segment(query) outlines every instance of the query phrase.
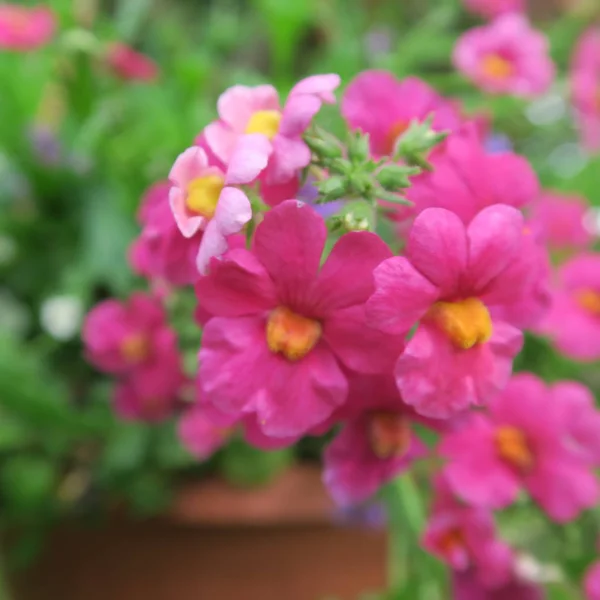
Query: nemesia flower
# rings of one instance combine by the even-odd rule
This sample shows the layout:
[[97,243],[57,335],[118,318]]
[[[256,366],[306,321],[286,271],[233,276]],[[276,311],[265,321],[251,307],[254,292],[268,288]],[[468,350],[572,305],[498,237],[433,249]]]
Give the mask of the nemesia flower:
[[234,186],[252,182],[261,170],[266,166],[271,148],[264,136],[251,134],[243,137],[231,157],[225,174],[219,167],[210,165],[207,155],[203,148],[196,146],[187,149],[176,160],[169,175],[172,186],[168,197],[175,220],[181,232],[186,238],[190,238],[200,231],[204,232],[200,244],[197,259],[197,266],[201,274],[205,271],[211,257],[223,254],[228,249],[227,236],[238,233],[252,217],[252,211],[250,203],[244,192]]
[[326,449],[324,455],[324,481],[334,499],[339,503],[345,505],[364,501],[377,492],[380,487],[410,467],[413,461],[427,454],[427,447],[411,432],[411,423],[416,417],[413,411],[402,402],[392,376],[364,376],[352,378],[348,400],[333,416],[334,421],[344,420],[345,425]]
[[468,10],[485,18],[493,18],[505,13],[514,12],[524,12],[526,5],[526,0],[463,0],[464,5]]
[[273,437],[291,437],[302,434],[323,422],[346,400],[349,386],[344,368],[363,373],[380,373],[391,368],[403,345],[402,338],[372,330],[364,323],[364,303],[373,291],[372,269],[391,253],[379,237],[369,232],[354,232],[344,235],[335,245],[323,266],[319,267],[327,233],[324,220],[309,206],[290,199],[267,212],[255,232],[252,251],[232,249],[218,261],[213,259],[209,273],[198,281],[196,288],[201,308],[214,316],[205,323],[199,357],[202,395],[224,412],[235,415],[255,413],[263,433]]
[[600,562],[596,562],[586,571],[584,582],[584,588],[587,600],[600,600]]
[[341,112],[351,129],[358,129],[369,134],[371,150],[375,155],[389,155],[393,153],[396,141],[408,128],[413,120],[424,121],[428,116],[433,115],[433,128],[438,131],[447,130],[453,131],[460,126],[461,118],[455,107],[424,82],[413,76],[400,81],[391,74],[385,71],[372,70],[363,72],[353,79],[346,89],[341,104]]
[[[184,380],[179,369],[178,365],[173,365],[176,369],[173,373],[173,377],[169,379],[168,386],[153,391],[145,390],[140,391],[133,380],[127,378],[117,384],[114,396],[114,405],[115,411],[120,418],[127,421],[159,422],[168,418],[172,415],[178,402],[178,393]],[[161,371],[166,374],[165,370]]]
[[40,6],[30,8],[8,3],[0,3],[0,49],[23,51],[34,50],[50,42],[56,30],[56,18],[50,7]]
[[558,268],[556,287],[553,293],[553,300],[551,310],[540,325],[539,330],[550,337],[557,349],[569,357],[584,361],[597,360],[600,356],[600,254],[584,253],[569,260]]
[[[135,388],[135,392],[144,398],[160,398],[172,396],[181,384],[181,365],[175,334],[166,322],[166,316],[160,304],[153,298],[140,293],[134,293],[125,304],[114,300],[106,300],[95,306],[88,314],[84,322],[82,335],[88,360],[102,371],[127,378],[129,384]],[[122,394],[127,395],[131,388],[127,387]]]
[[560,251],[584,249],[590,246],[593,240],[593,235],[585,226],[584,222],[585,216],[589,208],[585,199],[578,196],[572,196],[550,192],[544,192],[531,206],[530,212],[531,224],[537,228],[542,241],[548,245],[551,249]]
[[157,80],[160,73],[158,65],[146,55],[136,51],[122,42],[113,42],[108,46],[105,59],[107,64],[117,76],[125,80],[130,81],[152,82]]
[[240,139],[249,134],[260,135],[270,148],[268,165],[263,165],[264,172],[262,178],[266,184],[273,185],[286,184],[296,177],[299,171],[309,165],[311,154],[309,149],[302,139],[302,135],[323,103],[335,103],[333,92],[339,85],[340,79],[337,74],[315,75],[302,80],[293,87],[284,106],[281,107],[277,91],[271,85],[263,85],[252,87],[237,85],[229,89],[220,96],[218,103],[219,120],[208,125],[204,131],[204,136],[209,147],[223,163],[229,164]]
[[555,69],[549,55],[549,46],[545,36],[530,27],[528,20],[522,15],[511,13],[499,17],[492,23],[469,30],[460,37],[454,50],[453,59],[455,67],[485,92],[493,94],[509,94],[527,97],[533,97],[543,94],[550,86],[554,77]]
[[455,493],[474,505],[496,508],[508,506],[515,500],[521,488],[525,488],[532,497],[554,521],[563,522],[572,520],[584,509],[592,507],[598,501],[600,489],[589,462],[571,443],[572,439],[569,422],[564,420],[563,399],[546,386],[540,379],[530,374],[520,374],[513,377],[504,391],[489,404],[489,417],[477,413],[461,430],[449,433],[441,442],[440,453],[449,460],[445,472],[449,483]]
[[524,248],[523,217],[516,209],[502,204],[485,208],[466,227],[454,213],[444,209],[434,208],[423,211],[415,220],[407,241],[406,256],[389,258],[374,270],[376,290],[367,303],[367,323],[383,331],[404,335],[419,321],[418,327],[395,366],[396,382],[404,401],[414,407],[417,412],[427,417],[446,418],[469,407],[484,404],[505,385],[511,373],[513,359],[522,346],[522,335],[520,331],[495,315],[497,311],[521,300],[521,287],[529,282],[530,276],[525,269],[514,269],[514,264]]
[[571,68],[570,79],[573,105],[583,146],[590,151],[596,151],[600,149],[600,27],[594,27],[587,30],[578,41],[574,54]]
[[497,538],[493,516],[488,510],[465,505],[454,495],[442,474],[436,478],[434,485],[435,492],[434,501],[426,530],[423,535],[422,544],[426,550],[450,566],[455,572],[467,575],[490,591],[507,583],[511,579],[513,564],[513,554],[509,546]]
[[497,588],[491,589],[484,586],[479,582],[470,574],[456,574],[453,579],[453,597],[456,600],[542,600],[546,597],[542,588],[532,583],[520,580],[515,576],[507,583]]

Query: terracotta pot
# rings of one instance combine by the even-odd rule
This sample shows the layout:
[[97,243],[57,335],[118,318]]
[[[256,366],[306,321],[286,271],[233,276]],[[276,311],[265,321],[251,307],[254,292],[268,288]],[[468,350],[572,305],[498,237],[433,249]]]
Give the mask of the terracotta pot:
[[149,521],[116,520],[101,528],[91,529],[75,524],[63,525],[50,539],[40,560],[28,571],[15,577],[13,584],[15,600],[313,600],[331,597],[355,600],[364,592],[383,588],[386,546],[385,534],[378,530],[334,524],[335,509],[322,487],[318,471],[308,467],[299,467],[288,472],[267,488],[252,490],[233,489],[221,481],[203,482],[183,490],[170,512],[162,518]]

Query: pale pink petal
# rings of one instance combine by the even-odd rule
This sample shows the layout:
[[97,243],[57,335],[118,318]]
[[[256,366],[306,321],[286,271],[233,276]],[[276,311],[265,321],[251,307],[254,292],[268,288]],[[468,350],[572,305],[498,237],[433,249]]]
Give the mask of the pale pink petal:
[[341,80],[340,76],[336,74],[320,74],[310,76],[299,81],[291,90],[289,96],[290,98],[297,95],[314,95],[323,102],[333,104],[337,101],[333,92],[340,84]]
[[180,188],[185,189],[191,181],[203,175],[209,166],[207,155],[203,149],[196,146],[194,146],[187,149],[177,157],[169,173],[169,179],[172,184]]
[[213,257],[219,257],[227,251],[228,247],[226,238],[220,230],[216,221],[213,219],[208,223],[201,240],[196,260],[196,267],[201,275],[205,275],[208,269],[210,262]]
[[190,238],[200,230],[206,222],[206,218],[201,215],[189,215],[186,204],[186,192],[178,187],[172,186],[169,192],[169,201],[174,218],[179,229],[185,238]]
[[273,149],[273,146],[266,136],[259,134],[247,134],[240,137],[230,158],[225,179],[226,185],[233,185],[248,184],[254,181],[266,167]]
[[241,190],[231,187],[224,187],[220,195],[213,219],[217,225],[220,233],[224,236],[228,236],[239,232],[243,227],[252,217],[252,209],[249,201],[247,197]]
[[291,179],[298,177],[300,171],[309,165],[311,157],[311,153],[308,147],[301,138],[289,138],[282,135],[277,135],[273,140],[273,152],[264,176],[267,184],[272,185],[278,185],[287,182]]
[[225,91],[219,98],[217,103],[217,107],[220,118],[237,133],[244,133],[249,120],[255,112],[263,110],[279,110],[279,100],[277,91],[272,85],[261,85],[253,87],[240,85],[236,85]]
[[287,137],[296,137],[302,135],[310,124],[313,118],[321,108],[321,102],[317,97],[308,95],[300,95],[289,98],[284,108],[283,114],[279,129],[280,134]]
[[219,160],[226,164],[228,163],[233,153],[240,134],[235,132],[222,121],[214,121],[206,126],[203,132],[206,143],[210,149]]

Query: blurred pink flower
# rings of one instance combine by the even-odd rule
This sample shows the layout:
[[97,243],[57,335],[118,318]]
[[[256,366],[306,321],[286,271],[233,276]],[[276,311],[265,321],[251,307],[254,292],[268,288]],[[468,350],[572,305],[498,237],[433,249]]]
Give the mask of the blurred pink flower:
[[[521,488],[525,488],[533,498],[552,519],[558,522],[567,522],[577,517],[582,510],[594,506],[599,499],[600,489],[589,460],[574,446],[570,421],[564,419],[564,403],[570,401],[569,396],[563,396],[561,388],[547,388],[543,381],[533,375],[524,373],[514,376],[506,388],[490,403],[489,416],[475,413],[463,429],[449,433],[441,442],[440,453],[449,460],[444,472],[455,494],[475,505],[491,508],[502,508],[514,502]],[[600,435],[600,428],[596,428],[596,437]]]
[[600,358],[600,254],[583,253],[565,262],[557,271],[556,286],[553,291],[552,304],[550,311],[539,327],[540,332],[549,336],[559,351],[572,358],[584,361],[592,361]]
[[514,576],[505,584],[497,588],[491,589],[484,586],[470,573],[464,574],[455,574],[453,578],[453,598],[456,600],[543,600],[546,596],[542,588],[536,584],[521,580]]
[[152,82],[157,80],[160,73],[158,65],[146,55],[136,51],[122,42],[114,42],[108,45],[106,53],[106,60],[107,64],[115,74],[122,79],[130,81]]
[[175,372],[180,377],[174,377],[165,389],[156,388],[150,393],[146,390],[140,391],[132,379],[126,378],[118,383],[114,395],[114,410],[120,418],[126,421],[159,422],[169,418],[175,411],[178,401],[177,393],[184,381],[177,365],[173,365]]
[[594,27],[587,30],[578,41],[573,58],[570,77],[571,84],[572,100],[583,146],[590,151],[600,150],[600,27]]
[[464,5],[468,10],[485,18],[492,19],[500,15],[512,12],[524,12],[526,7],[526,0],[463,0]]
[[46,6],[39,6],[30,8],[13,4],[0,4],[0,49],[23,51],[34,50],[49,43],[53,37],[56,29],[56,17],[50,8]]
[[[512,369],[512,360],[522,347],[522,332],[496,316],[497,310],[522,300],[522,287],[528,285],[532,277],[527,268],[518,268],[524,248],[523,217],[516,209],[505,205],[494,205],[481,211],[466,228],[455,213],[439,208],[426,209],[416,218],[408,238],[405,256],[389,258],[375,269],[375,292],[366,304],[367,323],[383,331],[404,336],[420,321],[395,367],[396,381],[403,399],[422,415],[437,418],[446,418],[473,405],[483,405],[506,384]],[[537,269],[535,262],[529,269]]]
[[222,162],[227,164],[231,161],[238,143],[245,135],[250,134],[261,136],[270,148],[268,164],[261,169],[261,178],[267,185],[277,185],[284,184],[295,178],[300,170],[309,165],[311,153],[302,139],[302,135],[323,103],[335,103],[333,91],[339,86],[340,78],[336,74],[311,76],[298,82],[292,89],[283,108],[280,105],[278,93],[271,85],[263,85],[252,87],[237,85],[224,92],[218,100],[219,119],[208,125],[204,131],[204,136],[209,147]]
[[198,281],[196,289],[202,311],[214,316],[205,324],[199,358],[202,395],[221,410],[234,415],[255,413],[264,434],[275,437],[299,436],[326,420],[346,399],[348,390],[346,368],[366,373],[378,373],[390,369],[403,346],[403,339],[370,329],[364,322],[364,303],[373,290],[372,269],[391,253],[382,240],[370,232],[355,232],[344,235],[336,244],[321,269],[320,264],[327,233],[325,221],[309,206],[290,199],[268,212],[256,229],[252,252],[240,249],[231,250],[219,261],[213,259],[208,275]]
[[398,80],[390,72],[373,70],[361,73],[351,81],[344,93],[341,106],[341,112],[351,129],[357,129],[369,134],[372,153],[376,155],[391,155],[396,141],[407,129],[412,121],[423,121],[430,115],[434,115],[433,126],[437,131],[448,130],[453,131],[459,127],[461,118],[453,103],[445,99],[426,83],[415,77]]
[[600,562],[596,562],[586,572],[584,580],[584,588],[587,600],[600,600]]
[[522,15],[510,13],[499,17],[490,24],[474,28],[468,31],[459,38],[453,56],[455,66],[485,92],[493,94],[509,94],[527,97],[533,97],[543,94],[550,86],[554,78],[555,68],[550,58],[547,39],[543,34],[531,28],[526,18]]

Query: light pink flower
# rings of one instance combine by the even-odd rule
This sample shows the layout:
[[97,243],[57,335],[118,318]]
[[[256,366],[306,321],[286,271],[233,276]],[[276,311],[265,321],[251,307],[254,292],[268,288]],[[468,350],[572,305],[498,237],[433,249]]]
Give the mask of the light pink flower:
[[380,487],[410,467],[415,460],[427,454],[427,448],[411,430],[411,422],[418,419],[413,410],[402,402],[392,376],[364,376],[352,378],[348,400],[334,415],[334,421],[344,421],[344,426],[325,450],[324,457],[324,481],[334,499],[342,505],[357,503],[366,500],[378,491]]
[[341,111],[349,126],[369,134],[371,149],[375,155],[392,155],[396,141],[408,128],[412,121],[423,121],[430,115],[434,115],[433,126],[436,131],[448,130],[452,131],[460,127],[461,119],[457,110],[451,102],[445,99],[423,81],[415,77],[398,80],[390,72],[373,70],[360,73],[347,87],[342,100]]
[[459,500],[453,493],[444,477],[440,474],[435,481],[435,497],[427,527],[423,535],[422,544],[426,550],[447,564],[456,572],[472,578],[489,591],[507,583],[511,579],[513,564],[513,554],[509,546],[497,538],[493,515],[486,509],[470,507]]
[[445,473],[454,492],[472,504],[492,508],[502,508],[514,502],[520,489],[525,488],[532,497],[554,521],[563,522],[573,520],[584,509],[594,506],[599,498],[600,488],[589,462],[578,449],[572,447],[572,434],[569,421],[564,420],[563,398],[546,387],[543,381],[530,374],[519,374],[512,378],[506,389],[490,403],[489,416],[475,415],[462,430],[450,433],[442,441],[439,452],[449,460]]
[[371,330],[364,322],[364,303],[373,291],[372,269],[391,253],[379,237],[369,232],[355,232],[344,235],[336,244],[321,269],[320,262],[327,234],[325,222],[310,206],[294,201],[286,201],[267,213],[255,232],[253,251],[231,250],[219,261],[213,260],[208,275],[199,280],[196,289],[203,312],[215,315],[205,324],[199,358],[202,395],[223,411],[234,415],[255,413],[265,434],[275,437],[299,436],[324,421],[347,399],[348,385],[344,367],[363,373],[380,373],[391,368],[403,345],[401,338]]
[[593,240],[593,234],[585,227],[584,220],[589,207],[587,201],[582,197],[546,191],[542,193],[538,199],[532,203],[530,210],[531,226],[538,232],[542,242],[546,244],[553,250],[562,251],[581,250],[589,247]]
[[152,82],[157,80],[160,73],[158,65],[151,59],[147,56],[135,50],[124,43],[120,42],[113,42],[107,46],[105,59],[107,64],[113,72],[117,76],[124,80],[131,81]]
[[527,97],[533,97],[543,94],[550,86],[554,78],[555,68],[550,58],[547,39],[543,34],[531,28],[527,19],[522,15],[510,13],[499,17],[492,23],[469,30],[459,38],[453,56],[454,66],[484,91],[493,94],[509,94]]
[[221,255],[228,249],[227,237],[239,232],[252,216],[251,206],[246,194],[235,186],[252,182],[267,163],[271,148],[269,143],[263,135],[254,134],[243,137],[237,145],[234,153],[231,157],[225,174],[219,167],[210,165],[207,155],[203,148],[196,146],[189,148],[178,157],[173,166],[169,175],[172,185],[169,196],[171,208],[179,229],[186,238],[190,238],[200,231],[204,232],[200,244],[197,259],[198,271],[204,273],[212,257]]
[[463,0],[464,5],[468,10],[485,18],[492,19],[500,15],[512,12],[524,12],[526,5],[526,0]]
[[153,298],[140,293],[134,293],[125,304],[114,300],[104,301],[94,307],[88,314],[84,323],[82,335],[88,360],[102,371],[127,378],[128,387],[122,392],[125,398],[131,389],[135,389],[136,394],[144,398],[163,398],[173,396],[179,388],[182,380],[180,358],[175,334],[166,323],[166,316],[160,304]]
[[291,91],[284,106],[281,107],[277,91],[270,84],[251,87],[239,85],[234,86],[222,94],[218,101],[219,120],[208,125],[204,131],[206,141],[211,149],[222,162],[227,164],[231,161],[239,141],[247,134],[260,135],[270,148],[268,165],[263,165],[264,172],[261,177],[267,185],[275,185],[284,184],[295,178],[300,170],[309,165],[311,153],[302,139],[302,135],[323,103],[335,103],[333,92],[339,85],[340,79],[336,74],[311,76],[297,83]]
[[550,337],[558,349],[566,355],[577,360],[590,361],[600,359],[600,254],[584,253],[569,260],[558,269],[556,287],[553,293],[553,300],[550,312],[540,325],[539,330]]
[[49,43],[53,37],[56,29],[56,18],[50,7],[40,6],[30,8],[14,4],[2,3],[0,7],[0,49],[23,51],[34,50]]
[[600,600],[600,561],[593,564],[586,572],[584,582],[584,588],[587,600]]
[[496,316],[497,312],[522,299],[522,289],[528,285],[532,275],[520,264],[524,246],[523,217],[516,209],[501,204],[485,208],[466,227],[454,213],[440,208],[427,209],[416,218],[408,239],[405,256],[387,259],[374,270],[376,290],[367,303],[367,319],[369,324],[383,331],[404,335],[418,322],[418,327],[397,362],[395,372],[396,381],[403,399],[422,415],[437,418],[448,417],[471,406],[484,404],[505,385],[511,373],[513,359],[523,345],[521,331]]
[[544,600],[546,596],[542,588],[536,584],[526,581],[520,579],[514,575],[510,581],[498,588],[490,589],[484,586],[470,573],[464,574],[455,574],[453,578],[453,598],[456,600]]
[[587,30],[581,37],[577,44],[572,63],[570,77],[573,107],[583,146],[590,151],[596,151],[600,149],[600,27],[594,27]]

